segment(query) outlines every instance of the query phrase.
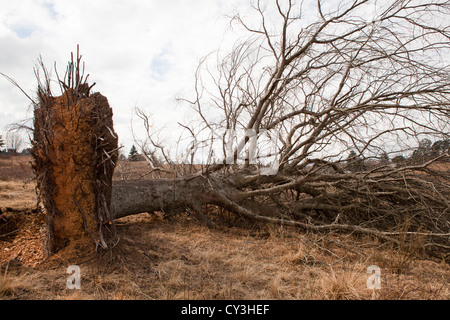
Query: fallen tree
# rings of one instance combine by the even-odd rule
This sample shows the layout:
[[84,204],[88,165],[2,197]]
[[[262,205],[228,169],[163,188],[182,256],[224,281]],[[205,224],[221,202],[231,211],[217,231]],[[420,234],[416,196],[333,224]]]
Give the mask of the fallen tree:
[[[46,117],[45,113],[36,112],[34,152],[39,194],[49,218],[50,234],[62,248],[72,231],[54,223],[59,214],[70,207],[71,213],[59,215],[65,221],[77,216],[74,230],[82,230],[83,238],[93,238],[96,247],[109,248],[114,245],[114,219],[143,212],[161,211],[169,215],[187,211],[214,228],[205,205],[214,205],[246,219],[293,226],[317,232],[342,232],[369,235],[395,243],[411,237],[420,238],[427,251],[447,259],[449,250],[450,198],[449,149],[443,150],[424,161],[392,163],[388,158],[412,152],[414,142],[423,137],[448,140],[450,117],[450,70],[444,57],[450,50],[448,19],[449,7],[448,2],[398,1],[390,6],[363,0],[343,4],[337,9],[325,9],[319,0],[316,7],[316,17],[302,15],[301,6],[277,1],[273,5],[256,2],[255,11],[260,18],[257,25],[249,25],[239,15],[232,19],[250,33],[247,41],[237,43],[232,51],[210,66],[208,58],[204,60],[196,72],[194,98],[183,100],[197,112],[198,124],[183,125],[193,142],[182,163],[172,160],[166,148],[153,133],[149,117],[139,109],[138,111],[149,136],[139,145],[149,165],[149,172],[170,174],[171,178],[140,181],[110,181],[111,173],[116,161],[116,145],[112,139],[105,150],[102,142],[115,135],[110,120],[101,123],[101,132],[83,136],[75,141],[91,141],[88,187],[68,183],[72,199],[65,199],[66,208],[52,198],[60,181],[48,174],[60,170],[68,158],[55,161],[66,146],[57,135],[46,135],[55,128],[38,122]],[[40,89],[38,106],[57,105],[76,106],[71,101],[84,101],[92,87],[75,75],[76,82],[61,81],[65,95],[49,103],[45,99],[52,97],[48,81]],[[202,145],[206,148],[207,159],[198,171],[196,155],[202,152]],[[63,173],[65,177],[77,176],[80,167]],[[234,134],[242,128],[246,135],[236,140]],[[65,126],[71,116],[66,114],[60,122]],[[48,164],[57,166],[48,171]],[[221,157],[212,156],[221,152]]]
[[[365,173],[359,175],[349,174],[316,175],[296,179],[291,176],[262,177],[257,175],[251,177],[238,174],[225,176],[219,175],[205,176],[201,174],[188,175],[175,179],[160,179],[148,180],[114,181],[112,199],[112,210],[115,219],[144,212],[163,212],[169,216],[187,211],[210,227],[216,227],[209,217],[204,205],[215,205],[247,219],[287,226],[292,226],[315,232],[341,232],[372,236],[395,243],[409,239],[421,240],[428,251],[438,255],[442,254],[447,255],[449,247],[448,217],[449,195],[448,183],[429,180],[430,171],[424,168],[424,172],[421,178],[417,170],[401,170],[397,175],[387,172],[375,176]],[[333,192],[326,192],[330,188],[334,188]]]
[[[389,158],[411,153],[422,137],[448,141],[450,117],[450,70],[444,56],[449,53],[449,29],[444,17],[450,11],[448,2],[399,1],[387,7],[375,2],[359,0],[346,3],[338,8],[324,8],[321,1],[317,2],[316,17],[304,16],[300,7],[290,1],[270,3],[255,2],[254,8],[259,19],[257,23],[246,22],[238,14],[232,20],[249,32],[248,40],[236,43],[232,51],[223,55],[217,52],[217,61],[211,61],[211,56],[202,61],[195,76],[195,96],[184,100],[197,114],[198,123],[181,124],[192,143],[181,161],[171,161],[170,153],[152,130],[151,119],[141,110],[136,110],[149,135],[138,143],[149,165],[149,172],[171,174],[178,178],[136,182],[117,182],[113,188],[113,206],[118,217],[141,211],[155,211],[173,212],[187,209],[212,226],[202,205],[212,204],[249,219],[294,226],[313,231],[338,231],[370,235],[394,242],[407,238],[422,239],[424,248],[449,256],[450,173],[448,148],[423,161],[393,163]],[[198,154],[205,154],[202,169],[198,172]],[[240,128],[246,133],[236,140],[236,133]],[[180,164],[184,166],[185,177],[178,169]]]

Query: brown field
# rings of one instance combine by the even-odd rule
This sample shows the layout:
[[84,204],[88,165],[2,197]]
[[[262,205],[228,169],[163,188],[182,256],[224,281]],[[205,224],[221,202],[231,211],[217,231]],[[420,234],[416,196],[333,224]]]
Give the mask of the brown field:
[[[0,299],[93,299],[131,299],[135,300],[158,299],[304,299],[450,299],[450,266],[445,262],[431,259],[421,255],[419,242],[395,248],[371,238],[337,234],[312,234],[291,228],[252,224],[216,210],[213,218],[222,222],[216,230],[210,230],[185,214],[171,221],[164,220],[157,214],[142,214],[119,219],[116,223],[120,241],[111,252],[92,257],[83,257],[69,262],[63,252],[48,259],[44,257],[43,246],[45,230],[45,217],[35,211],[36,199],[28,157],[14,157],[0,160],[0,205],[3,215],[0,219]],[[66,289],[67,267],[75,263],[81,268],[81,290]],[[127,177],[138,178],[145,174],[145,165],[141,163],[124,163],[123,172],[116,170],[116,179],[121,179],[127,169]],[[367,289],[367,267],[377,265],[381,270],[381,290]]]
[[0,181],[31,181],[34,177],[31,167],[31,161],[33,159],[29,156],[18,156],[4,155],[0,155]]

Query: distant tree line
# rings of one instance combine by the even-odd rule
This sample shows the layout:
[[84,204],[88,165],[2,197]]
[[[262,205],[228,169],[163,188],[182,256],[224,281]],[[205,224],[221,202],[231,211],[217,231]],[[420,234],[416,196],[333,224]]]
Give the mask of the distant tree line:
[[[419,164],[436,158],[449,152],[450,148],[450,139],[437,140],[433,143],[430,139],[426,138],[420,141],[418,147],[414,150],[410,156],[398,155],[390,159],[388,153],[384,152],[378,156],[376,161],[372,161],[377,166],[382,166],[392,164],[396,165],[407,164]],[[346,164],[345,168],[349,171],[354,172],[366,171],[369,165],[367,159],[365,159],[356,153],[356,151],[352,150],[346,159]],[[449,161],[449,157],[447,157],[442,159],[442,161]]]
[[[383,166],[391,164],[395,165],[408,163],[413,164],[422,163],[449,152],[450,146],[450,139],[438,140],[433,143],[430,139],[426,138],[420,141],[418,146],[408,158],[403,155],[400,155],[390,158],[388,152],[383,152],[373,161],[368,161],[363,157],[360,156],[355,150],[351,150],[346,159],[345,169],[354,172],[359,172],[367,170],[370,165],[369,163],[376,164],[378,166]],[[122,154],[120,158],[124,161],[145,161],[145,156],[139,152],[135,145],[131,146],[128,156]],[[0,137],[0,147],[1,145],[1,135]]]
[[414,151],[409,159],[410,160],[415,163],[420,163],[437,157],[441,155],[449,152],[450,146],[450,139],[440,140],[433,142],[429,139],[424,139],[420,141],[418,148]]

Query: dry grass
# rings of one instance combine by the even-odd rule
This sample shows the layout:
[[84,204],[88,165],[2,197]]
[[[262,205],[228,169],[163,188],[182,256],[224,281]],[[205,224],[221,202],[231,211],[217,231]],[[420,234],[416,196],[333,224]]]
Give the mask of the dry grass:
[[36,204],[35,183],[31,181],[0,181],[0,209],[3,208],[24,209],[29,208]]
[[12,280],[11,281],[11,277],[8,276],[7,271],[7,267],[6,270],[5,269],[4,273],[0,272],[0,297],[3,296],[8,296],[12,295],[15,290],[14,289],[11,284]]
[[[30,212],[34,199],[34,187],[31,183],[17,182],[0,182],[0,195],[10,193],[10,198],[0,198],[0,208],[10,206],[18,209],[8,214],[8,219],[14,219],[17,232],[5,237],[0,236],[0,299],[93,299],[135,300],[148,299],[316,299],[441,299],[446,300],[450,298],[450,266],[445,262],[428,259],[415,250],[418,244],[406,244],[398,249],[370,238],[334,234],[320,235],[301,232],[297,229],[264,225],[254,225],[250,228],[241,222],[232,221],[232,216],[218,214],[216,219],[229,219],[214,231],[194,221],[184,217],[174,221],[163,220],[159,215],[143,214],[122,218],[117,221],[117,229],[120,241],[112,251],[96,257],[81,257],[70,259],[62,252],[45,261],[42,250],[43,217]],[[81,267],[81,290],[66,289],[67,267],[75,263]],[[367,268],[371,265],[378,265],[381,270],[381,290],[367,289]]]
[[[103,255],[100,259],[74,261],[81,267],[81,290],[68,290],[64,284],[67,279],[66,268],[74,262],[57,256],[34,267],[28,267],[16,261],[3,275],[0,292],[0,297],[27,299],[320,299],[450,299],[449,277],[450,270],[447,264],[434,261],[422,260],[412,261],[408,269],[399,274],[390,270],[387,263],[391,254],[390,248],[358,248],[357,253],[352,253],[348,250],[353,247],[349,241],[361,241],[334,236],[335,241],[348,241],[349,248],[329,243],[325,247],[307,245],[313,242],[322,243],[319,236],[299,234],[292,230],[276,231],[267,236],[265,229],[251,235],[246,229],[234,228],[218,230],[209,230],[194,222],[168,222],[153,218],[146,213],[127,219],[122,219],[118,227],[121,241],[111,254]],[[380,265],[382,272],[382,289],[374,291],[366,288],[367,277],[366,268],[373,264]]]
[[5,181],[29,181],[33,179],[33,173],[31,168],[30,161],[32,160],[31,156],[20,156],[4,155],[0,155],[0,180]]

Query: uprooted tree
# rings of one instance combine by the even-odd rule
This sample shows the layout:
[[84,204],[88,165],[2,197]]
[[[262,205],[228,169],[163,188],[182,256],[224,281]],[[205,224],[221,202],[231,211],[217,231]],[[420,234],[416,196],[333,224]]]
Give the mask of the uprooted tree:
[[69,63],[63,80],[59,79],[62,95],[54,98],[51,91],[51,81],[41,60],[41,66],[44,73],[43,82],[36,69],[39,82],[37,93],[38,97],[34,102],[34,134],[32,142],[33,168],[37,178],[38,197],[47,219],[47,233],[46,250],[51,254],[69,246],[80,249],[86,246],[86,239],[93,241],[96,247],[109,248],[116,240],[113,219],[110,209],[112,175],[118,155],[118,138],[113,129],[112,112],[107,99],[99,93],[90,93],[92,87],[88,83],[80,64],[81,57],[78,52],[75,62],[73,56]]
[[[450,201],[449,148],[422,162],[389,162],[389,157],[402,157],[410,153],[415,142],[423,137],[448,141],[450,120],[450,71],[448,57],[450,50],[449,1],[396,1],[389,5],[376,1],[356,0],[340,4],[339,8],[325,8],[321,0],[316,3],[315,14],[304,15],[300,6],[288,1],[263,4],[257,1],[254,8],[259,20],[255,25],[236,15],[232,21],[250,32],[247,40],[237,43],[227,55],[218,54],[215,64],[205,58],[196,72],[194,98],[183,100],[198,113],[198,124],[183,125],[193,142],[182,166],[186,174],[176,174],[180,167],[153,133],[149,117],[142,111],[137,111],[148,132],[148,137],[140,147],[153,172],[174,173],[173,178],[132,181],[111,181],[110,176],[116,157],[117,140],[108,120],[95,122],[110,112],[108,108],[97,110],[94,106],[103,106],[104,98],[99,95],[88,96],[90,87],[82,81],[69,85],[62,97],[46,100],[52,94],[44,90],[40,104],[61,109],[61,120],[49,110],[36,111],[37,119],[59,119],[60,127],[36,123],[35,130],[44,148],[34,152],[38,164],[44,149],[48,163],[57,165],[50,170],[43,161],[39,177],[41,195],[52,219],[54,242],[60,232],[64,235],[72,231],[58,225],[59,200],[47,197],[57,188],[74,191],[60,203],[77,215],[77,228],[94,238],[96,246],[112,246],[105,240],[105,231],[113,233],[113,219],[143,212],[161,211],[171,214],[188,211],[212,227],[206,205],[216,206],[247,219],[292,226],[319,232],[335,231],[370,235],[395,243],[406,237],[422,237],[424,248],[448,258]],[[76,150],[78,142],[69,147],[62,137],[74,126],[87,126],[91,128],[99,127],[100,132],[88,130],[76,140],[91,145],[90,151]],[[66,179],[79,172],[61,170],[68,163],[79,164],[81,158],[91,161],[82,184]],[[199,172],[195,155],[204,151],[199,146],[206,146],[207,159]],[[87,120],[75,121],[60,106],[71,106],[75,115],[87,114]],[[267,153],[257,141],[263,137],[272,146]],[[94,108],[84,112],[75,107],[83,103]],[[240,129],[247,133],[239,139],[232,135]],[[60,170],[65,177],[60,179],[50,174]],[[263,154],[275,165],[269,168]],[[220,152],[223,159],[211,156]]]

